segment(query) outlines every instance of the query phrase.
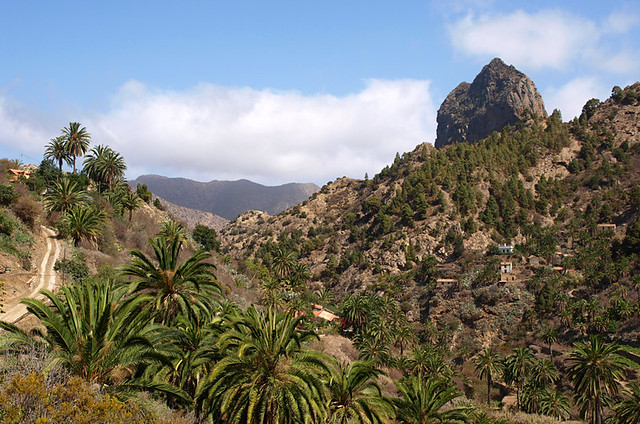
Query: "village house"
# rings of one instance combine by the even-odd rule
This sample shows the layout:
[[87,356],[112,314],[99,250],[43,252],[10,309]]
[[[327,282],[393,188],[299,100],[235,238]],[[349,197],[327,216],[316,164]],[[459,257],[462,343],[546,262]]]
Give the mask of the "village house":
[[331,322],[339,318],[340,317],[329,310],[323,307],[323,305],[316,304],[312,304],[314,317],[318,318],[323,319],[326,321]]
[[597,227],[597,231],[600,232],[607,231],[611,231],[615,232],[616,230],[616,224],[610,223],[604,223],[602,224],[598,224]]
[[502,254],[509,254],[513,253],[514,248],[513,245],[498,245],[499,252]]
[[500,282],[504,282],[503,283],[516,281],[516,277],[514,273],[513,272],[513,266],[512,262],[501,262],[500,265]]
[[8,172],[10,181],[17,181],[21,176],[27,179],[31,176],[31,172],[19,169],[9,169]]
[[439,289],[445,290],[452,286],[456,283],[456,279],[444,278],[440,278],[436,280],[436,287]]
[[527,259],[528,259],[528,263],[533,266],[539,266],[541,262],[541,258],[538,258],[540,257],[534,255],[530,255]]

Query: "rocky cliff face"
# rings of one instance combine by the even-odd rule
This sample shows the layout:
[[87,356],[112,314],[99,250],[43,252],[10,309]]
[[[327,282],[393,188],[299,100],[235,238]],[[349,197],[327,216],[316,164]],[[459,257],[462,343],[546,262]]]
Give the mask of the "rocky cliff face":
[[529,111],[541,116],[546,116],[543,100],[532,80],[512,66],[508,66],[501,60],[496,58],[483,68],[471,84],[464,82],[460,83],[447,97],[438,111],[437,118],[437,137],[434,145],[438,148],[457,142],[463,141],[474,142],[486,137],[494,131],[500,131],[505,125],[514,124],[523,119]]

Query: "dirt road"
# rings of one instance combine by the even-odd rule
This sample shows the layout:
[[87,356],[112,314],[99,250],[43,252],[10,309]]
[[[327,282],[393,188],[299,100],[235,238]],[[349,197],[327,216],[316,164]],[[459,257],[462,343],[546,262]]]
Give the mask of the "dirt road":
[[[31,283],[36,285],[31,292],[23,297],[42,298],[39,292],[43,289],[53,290],[56,282],[54,267],[55,263],[59,256],[62,249],[61,242],[55,237],[55,233],[50,229],[42,226],[42,230],[47,242],[47,249],[37,274]],[[7,322],[14,323],[21,319],[27,312],[26,306],[22,304],[18,304],[8,309],[5,313],[0,314],[0,319]]]

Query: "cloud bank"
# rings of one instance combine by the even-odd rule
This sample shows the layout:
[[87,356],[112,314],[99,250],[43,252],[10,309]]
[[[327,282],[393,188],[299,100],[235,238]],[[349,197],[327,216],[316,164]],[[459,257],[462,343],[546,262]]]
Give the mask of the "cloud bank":
[[118,92],[109,111],[103,114],[89,117],[83,122],[92,133],[94,144],[107,144],[123,154],[129,167],[128,178],[134,178],[143,173],[154,173],[195,178],[200,180],[245,178],[266,184],[279,184],[291,181],[324,183],[344,175],[360,178],[367,172],[372,175],[391,162],[396,153],[412,150],[419,143],[433,140],[435,132],[435,109],[429,89],[429,81],[409,80],[367,80],[362,92],[342,97],[327,95],[306,96],[294,91],[255,90],[248,88],[231,88],[203,83],[185,91],[167,91],[155,89],[137,81],[127,82]]
[[554,9],[530,13],[520,10],[505,14],[484,14],[477,17],[470,13],[449,25],[448,32],[453,46],[459,51],[471,56],[485,57],[490,56],[498,56],[509,62],[528,69],[539,69],[548,68],[565,71],[570,70],[578,65],[583,65],[615,73],[625,73],[640,69],[640,62],[637,52],[620,47],[621,43],[616,42],[616,37],[627,33],[638,21],[638,17],[634,15],[615,13],[606,18],[600,23],[563,11]]

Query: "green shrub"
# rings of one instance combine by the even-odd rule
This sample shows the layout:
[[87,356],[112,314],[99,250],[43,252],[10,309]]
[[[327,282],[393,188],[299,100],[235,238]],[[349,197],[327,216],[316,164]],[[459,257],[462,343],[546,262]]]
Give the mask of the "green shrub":
[[8,217],[4,211],[0,211],[0,233],[5,234],[9,236],[13,233],[14,227],[12,220]]
[[72,260],[66,259],[61,260],[57,260],[54,266],[54,270],[63,272],[65,275],[69,275],[75,282],[79,282],[85,279],[89,274],[88,268],[86,264],[82,263]]
[[4,206],[8,206],[12,204],[14,200],[20,196],[15,192],[13,185],[10,183],[0,184],[0,205]]

